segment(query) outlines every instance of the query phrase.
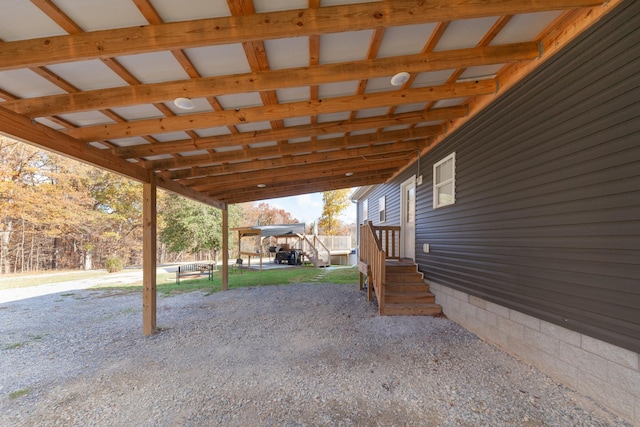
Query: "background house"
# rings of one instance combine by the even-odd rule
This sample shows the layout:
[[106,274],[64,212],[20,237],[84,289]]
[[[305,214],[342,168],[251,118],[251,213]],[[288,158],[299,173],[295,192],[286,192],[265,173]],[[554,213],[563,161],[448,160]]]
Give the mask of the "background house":
[[[640,2],[627,2],[527,78],[388,183],[359,189],[351,198],[358,200],[358,222],[415,227],[415,243],[403,254],[415,260],[448,317],[573,388],[603,402],[628,419],[640,423],[640,373],[638,369],[640,346]],[[409,180],[415,187],[415,225],[408,224],[402,208],[412,200],[403,196],[403,184]],[[455,166],[438,163],[455,153]],[[452,182],[455,177],[455,189],[438,187]]]

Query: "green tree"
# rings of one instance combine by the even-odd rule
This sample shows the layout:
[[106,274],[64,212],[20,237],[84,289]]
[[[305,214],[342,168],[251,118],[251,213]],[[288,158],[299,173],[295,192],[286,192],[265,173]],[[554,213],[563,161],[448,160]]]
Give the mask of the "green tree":
[[322,215],[318,222],[318,225],[321,230],[320,234],[329,235],[338,235],[342,233],[342,225],[339,219],[340,214],[349,206],[349,189],[336,190],[323,192],[323,208]]
[[91,228],[87,230],[86,256],[90,259],[95,251],[97,256],[102,259],[113,257],[118,257],[124,260],[134,261],[139,258],[142,251],[141,243],[142,223],[142,185],[137,182],[127,179],[115,174],[92,167],[85,176],[84,184],[92,198],[92,210],[94,218]]
[[[182,252],[195,253],[203,251],[212,251],[216,254],[222,246],[222,211],[195,201],[173,194],[168,194],[162,198],[159,210],[159,233],[160,241],[166,245],[168,252],[178,253]],[[241,217],[241,208],[236,205],[229,205],[229,227],[236,227]]]

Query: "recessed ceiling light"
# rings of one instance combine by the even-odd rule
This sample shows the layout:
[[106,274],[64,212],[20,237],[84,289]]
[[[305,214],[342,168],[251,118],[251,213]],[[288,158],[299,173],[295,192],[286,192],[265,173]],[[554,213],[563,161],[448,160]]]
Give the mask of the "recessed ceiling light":
[[354,175],[354,173],[352,172],[348,172],[344,174],[346,175],[345,176],[349,177]]
[[391,84],[394,86],[401,86],[405,84],[409,79],[411,75],[407,72],[401,72],[394,75],[391,79]]
[[195,108],[195,105],[191,99],[184,97],[179,97],[174,100],[174,105],[179,108],[185,110],[190,110]]
[[266,184],[258,184],[257,187],[260,188],[265,188],[266,186]]

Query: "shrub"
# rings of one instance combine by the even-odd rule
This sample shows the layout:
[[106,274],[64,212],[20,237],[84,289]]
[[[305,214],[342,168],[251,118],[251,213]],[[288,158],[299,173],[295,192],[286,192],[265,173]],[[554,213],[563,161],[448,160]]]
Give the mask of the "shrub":
[[106,265],[106,270],[110,273],[118,272],[124,269],[123,261],[119,258],[113,257],[107,259],[106,262],[105,267]]

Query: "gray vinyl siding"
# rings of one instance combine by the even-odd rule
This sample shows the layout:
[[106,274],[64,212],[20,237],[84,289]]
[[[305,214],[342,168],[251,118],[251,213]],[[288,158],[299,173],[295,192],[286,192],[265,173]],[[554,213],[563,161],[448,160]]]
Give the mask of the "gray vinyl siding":
[[[359,224],[362,224],[362,202],[368,199],[368,221],[370,221],[375,225],[400,225],[400,190],[398,185],[394,183],[384,184],[375,187],[367,195],[360,198],[358,205],[358,216]],[[386,215],[386,220],[381,224],[379,220],[379,198],[386,195],[385,205]]]
[[[417,187],[416,261],[427,280],[448,286],[634,351],[640,351],[640,2],[627,1],[586,34],[575,40],[572,44],[421,159],[423,184]],[[456,154],[456,204],[438,209],[432,209],[432,165],[455,150]],[[409,171],[390,184],[376,189],[374,200],[385,190],[395,195]],[[422,253],[422,243],[430,243],[430,254]]]

